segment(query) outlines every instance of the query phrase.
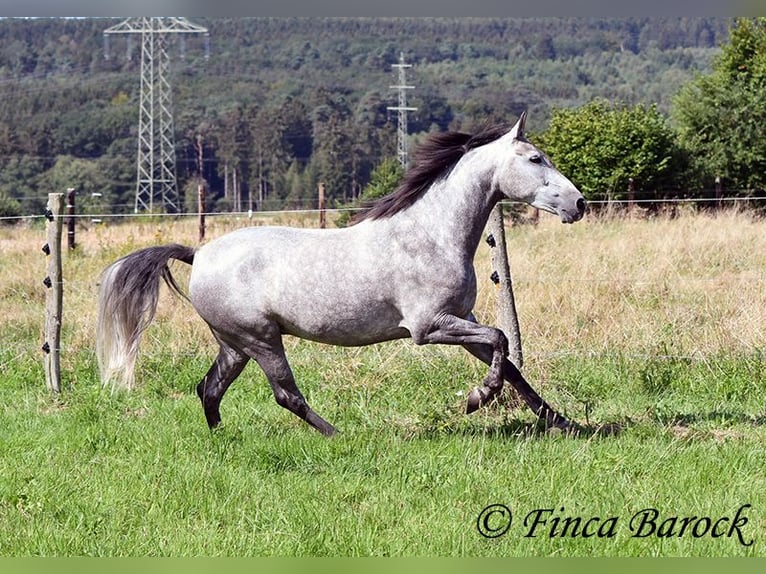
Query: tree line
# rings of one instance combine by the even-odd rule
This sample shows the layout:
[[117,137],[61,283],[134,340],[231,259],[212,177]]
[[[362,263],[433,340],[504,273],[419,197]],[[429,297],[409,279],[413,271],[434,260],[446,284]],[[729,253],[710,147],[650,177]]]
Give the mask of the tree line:
[[[409,91],[409,139],[412,147],[430,132],[450,129],[471,131],[491,121],[512,120],[523,110],[529,110],[529,126],[556,156],[555,138],[545,137],[562,126],[564,110],[589,109],[594,121],[616,101],[622,109],[643,109],[663,120],[661,129],[682,130],[683,114],[670,121],[678,93],[700,76],[709,74],[728,39],[732,20],[719,18],[641,18],[619,19],[548,18],[524,19],[496,18],[216,18],[193,20],[211,31],[211,55],[205,60],[200,39],[188,38],[184,49],[171,44],[174,126],[179,190],[189,210],[196,210],[196,191],[201,173],[212,210],[314,207],[318,181],[325,184],[330,206],[344,205],[358,197],[374,177],[375,168],[396,154],[396,115],[386,108],[396,104],[392,67],[402,54],[412,67],[407,78],[416,88]],[[81,196],[80,207],[104,212],[130,212],[134,204],[140,41],[111,40],[106,59],[102,32],[117,20],[92,18],[74,19],[0,20],[0,98],[0,211],[27,214],[41,211],[48,191],[76,187]],[[674,158],[663,176],[648,180],[636,174],[642,185],[677,186],[666,174],[693,172],[690,160],[680,165]],[[590,193],[601,194],[601,182]]]
[[626,199],[631,187],[642,191],[641,198],[648,200],[682,196],[700,199],[719,199],[724,190],[728,197],[761,196],[766,185],[766,142],[763,137],[762,127],[766,121],[766,18],[739,18],[734,21],[729,38],[713,61],[711,72],[697,76],[674,94],[669,117],[660,113],[656,104],[630,106],[598,99],[577,108],[556,110],[547,130],[540,139],[563,171],[572,177],[591,199]]

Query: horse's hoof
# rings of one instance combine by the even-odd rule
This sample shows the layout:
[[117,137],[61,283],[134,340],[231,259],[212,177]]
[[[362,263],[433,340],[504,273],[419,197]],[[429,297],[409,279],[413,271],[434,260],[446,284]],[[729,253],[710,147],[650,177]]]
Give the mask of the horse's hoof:
[[477,410],[482,406],[483,402],[483,398],[479,387],[475,387],[469,394],[467,398],[466,410],[466,414],[469,414]]

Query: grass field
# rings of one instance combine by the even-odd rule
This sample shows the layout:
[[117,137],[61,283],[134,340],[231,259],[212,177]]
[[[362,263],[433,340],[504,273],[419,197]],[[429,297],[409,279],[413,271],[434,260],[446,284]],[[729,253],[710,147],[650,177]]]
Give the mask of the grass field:
[[[62,350],[63,392],[55,398],[45,389],[41,347],[44,316],[45,233],[41,225],[0,228],[0,310],[3,326],[0,354],[0,556],[766,556],[766,406],[766,289],[766,221],[736,211],[715,216],[688,212],[675,219],[594,218],[566,227],[545,216],[538,225],[509,228],[508,241],[525,353],[524,374],[544,398],[589,429],[579,437],[546,433],[510,395],[470,416],[463,415],[465,394],[484,377],[485,368],[458,349],[397,342],[357,349],[333,348],[290,339],[285,343],[300,385],[314,409],[342,432],[328,440],[276,405],[262,374],[251,364],[222,403],[223,426],[208,432],[194,387],[214,357],[215,348],[205,326],[186,303],[163,292],[157,321],[145,336],[138,367],[139,389],[113,395],[99,387],[92,342],[98,274],[114,258],[145,245],[174,241],[196,243],[196,220],[147,221],[78,228],[79,249],[66,255]],[[477,255],[480,289],[477,316],[492,323],[494,304],[486,244]],[[208,238],[250,222],[209,217]],[[513,521],[505,534],[490,539],[506,526],[507,511],[481,514],[491,504],[504,504],[512,511]],[[282,216],[267,223],[314,224],[294,216]]]

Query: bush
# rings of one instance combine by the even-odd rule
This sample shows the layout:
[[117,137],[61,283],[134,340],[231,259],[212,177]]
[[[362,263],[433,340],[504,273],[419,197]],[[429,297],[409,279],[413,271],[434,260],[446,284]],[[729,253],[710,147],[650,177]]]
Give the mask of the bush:
[[540,136],[540,144],[556,165],[584,194],[588,200],[604,200],[625,199],[630,178],[634,179],[636,189],[644,192],[641,198],[652,199],[667,192],[672,193],[682,185],[685,171],[684,157],[675,142],[675,135],[655,105],[647,106],[642,105],[630,106],[599,99],[579,108],[555,110],[548,130]]
[[22,214],[21,207],[19,203],[11,198],[0,196],[0,223],[5,224],[11,224],[15,222],[14,218],[19,218]]

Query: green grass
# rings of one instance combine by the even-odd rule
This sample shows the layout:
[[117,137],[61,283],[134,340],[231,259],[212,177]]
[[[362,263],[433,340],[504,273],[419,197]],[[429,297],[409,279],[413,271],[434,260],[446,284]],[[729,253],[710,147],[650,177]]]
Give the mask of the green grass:
[[[620,356],[564,357],[538,364],[531,360],[525,372],[544,397],[590,428],[581,436],[564,436],[540,430],[525,408],[513,408],[509,397],[470,416],[463,415],[463,394],[481,379],[484,368],[458,350],[394,343],[362,349],[338,349],[302,342],[289,348],[297,378],[313,407],[342,431],[334,439],[326,439],[276,404],[260,372],[251,365],[223,399],[223,426],[210,433],[193,389],[212,356],[208,349],[185,355],[150,352],[140,360],[138,391],[113,394],[98,388],[93,357],[83,350],[69,360],[65,391],[56,399],[41,388],[42,370],[37,357],[0,352],[0,374],[4,380],[0,444],[0,555],[5,556],[369,556],[748,556],[765,554],[766,524],[764,358],[760,353],[701,361]],[[742,532],[755,543],[745,548],[736,537],[631,537],[629,518],[644,508],[657,508],[662,516],[732,516],[744,504],[751,504]],[[542,507],[553,509],[551,517],[618,517],[613,538],[549,536],[551,522],[528,538],[523,517]],[[490,540],[480,536],[475,525],[480,511],[491,503],[504,503],[514,510],[514,524],[505,536]],[[619,423],[618,433],[595,432],[603,423]]]
[[[223,426],[210,433],[193,389],[216,354],[207,328],[188,306],[163,292],[157,318],[140,348],[137,390],[113,395],[99,387],[93,353],[97,276],[106,264],[131,249],[172,240],[194,242],[197,232],[195,220],[102,226],[78,232],[79,251],[65,255],[65,307],[62,338],[63,393],[54,399],[45,389],[40,347],[44,306],[42,228],[0,229],[0,305],[4,322],[0,354],[0,556],[516,556],[766,556],[765,478],[766,300],[761,274],[766,262],[766,221],[734,212],[716,215],[687,214],[675,219],[589,219],[573,227],[542,219],[538,226],[515,226],[508,232],[525,352],[524,374],[547,401],[588,428],[581,436],[546,433],[510,395],[470,416],[464,414],[466,393],[483,379],[487,369],[459,349],[398,342],[358,349],[340,349],[287,339],[287,351],[300,385],[314,409],[338,428],[340,435],[328,440],[276,404],[261,373],[251,364],[223,399]],[[646,507],[659,510],[659,522],[677,517],[730,517],[748,503],[743,533],[754,545],[744,547],[736,537],[631,537],[630,518]],[[476,529],[479,512],[492,503],[504,503],[514,510],[514,524],[503,538],[484,539]],[[614,538],[548,535],[568,517],[616,519]],[[480,289],[477,315],[493,323],[494,291],[489,278],[488,249],[482,246],[477,262]],[[546,525],[528,538],[523,518],[538,509],[552,509]],[[244,222],[210,219],[211,238]]]

